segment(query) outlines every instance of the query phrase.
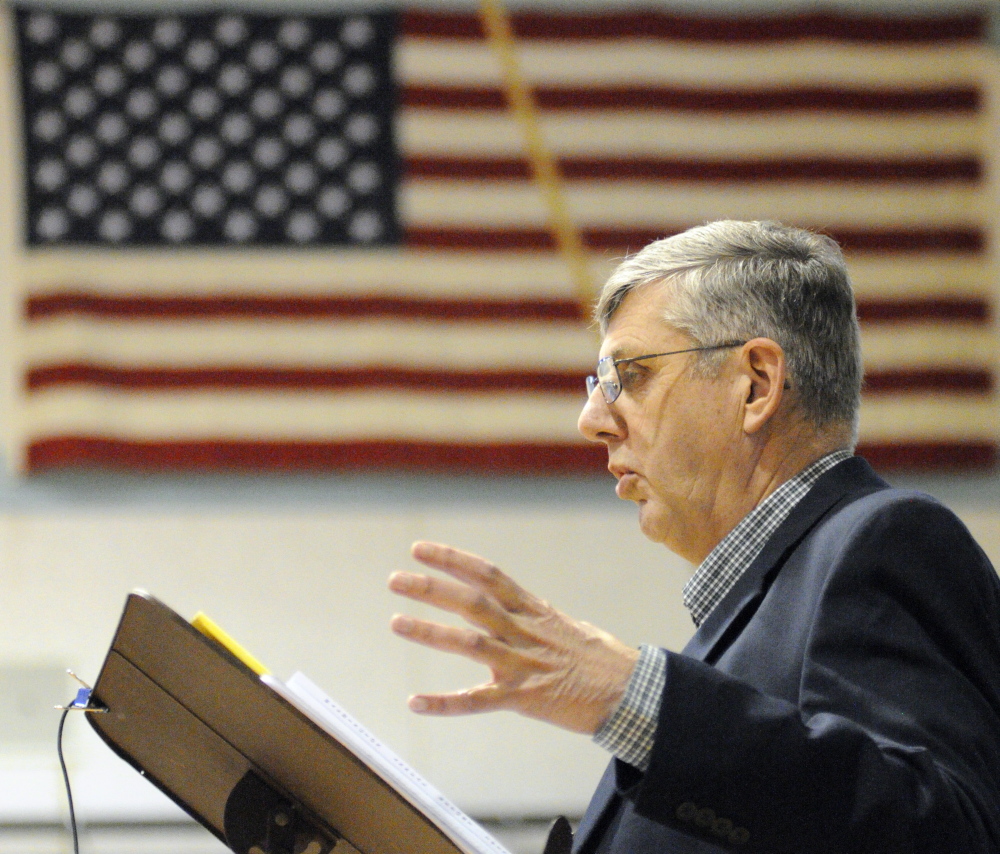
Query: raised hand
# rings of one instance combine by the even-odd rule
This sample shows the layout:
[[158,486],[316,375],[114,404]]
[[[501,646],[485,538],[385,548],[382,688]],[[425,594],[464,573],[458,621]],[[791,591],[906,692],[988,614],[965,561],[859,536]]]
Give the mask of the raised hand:
[[414,559],[446,574],[448,578],[399,571],[389,578],[389,589],[398,594],[440,608],[463,618],[475,628],[458,628],[399,614],[392,617],[391,628],[398,635],[431,648],[464,656],[490,668],[491,681],[456,693],[411,696],[409,706],[415,712],[438,715],[456,715],[507,709],[581,733],[593,734],[620,703],[639,653],[593,625],[571,619],[525,590],[486,559],[439,544],[417,542],[412,549]]

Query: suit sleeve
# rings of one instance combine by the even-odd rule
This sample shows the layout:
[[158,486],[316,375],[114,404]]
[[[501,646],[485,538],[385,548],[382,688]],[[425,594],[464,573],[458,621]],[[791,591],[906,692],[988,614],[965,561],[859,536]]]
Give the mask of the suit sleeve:
[[[957,518],[928,498],[896,493],[894,500],[874,499],[876,508],[853,505],[799,546],[795,564],[803,574],[801,601],[784,603],[790,613],[806,614],[796,696],[780,698],[704,662],[668,652],[663,700],[649,770],[630,793],[638,814],[733,850],[772,852],[879,852],[965,854],[1000,851],[1000,587],[987,559]],[[787,595],[789,589],[775,582],[766,596]],[[774,637],[775,656],[780,657],[783,639]],[[754,616],[742,631],[752,633]]]

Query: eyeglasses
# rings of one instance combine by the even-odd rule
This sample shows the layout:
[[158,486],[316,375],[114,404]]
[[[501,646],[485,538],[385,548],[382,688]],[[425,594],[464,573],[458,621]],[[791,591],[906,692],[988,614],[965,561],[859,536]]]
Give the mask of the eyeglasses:
[[691,348],[675,351],[643,355],[615,360],[611,355],[598,360],[596,375],[591,375],[586,378],[586,385],[588,398],[592,395],[596,388],[600,387],[605,400],[608,404],[612,404],[619,396],[622,390],[622,384],[618,369],[618,365],[659,357],[694,352],[707,351],[739,347],[746,343],[745,341],[735,341],[715,345]]

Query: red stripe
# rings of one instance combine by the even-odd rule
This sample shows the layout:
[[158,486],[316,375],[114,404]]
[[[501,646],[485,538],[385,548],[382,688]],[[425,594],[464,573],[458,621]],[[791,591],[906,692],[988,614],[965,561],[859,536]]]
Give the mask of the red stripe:
[[983,394],[991,392],[994,385],[992,372],[985,368],[914,368],[877,371],[865,373],[865,394],[934,393],[970,393]]
[[991,315],[989,302],[985,298],[971,297],[967,298],[916,298],[882,299],[868,298],[858,300],[857,311],[860,322],[873,324],[922,321],[927,322],[951,322],[988,323]]
[[[713,43],[772,43],[815,39],[876,44],[937,43],[948,41],[979,41],[985,38],[987,19],[983,13],[943,15],[852,15],[844,13],[824,12],[779,15],[727,16],[673,14],[651,11],[642,12],[567,14],[520,12],[511,16],[514,29],[519,38],[592,41],[634,38]],[[401,15],[400,26],[403,35],[411,38],[482,39],[484,35],[480,20],[475,14],[410,10]]]
[[856,452],[868,459],[876,469],[883,470],[977,470],[995,468],[998,457],[997,444],[990,442],[941,442],[860,443]]
[[506,391],[577,395],[583,401],[585,395],[584,374],[575,372],[511,370],[507,371],[465,371],[409,369],[387,366],[368,366],[348,369],[244,367],[188,368],[128,368],[78,363],[33,367],[26,374],[26,387],[32,391],[59,386],[78,385],[127,390],[155,391],[173,389],[237,389],[346,391],[397,389],[414,392],[468,392],[489,394]]
[[[203,390],[225,390],[370,391],[391,389],[419,393],[437,392],[448,393],[457,392],[487,394],[502,392],[555,394],[579,396],[582,403],[584,392],[584,373],[571,371],[488,370],[478,371],[428,370],[373,366],[344,369],[324,368],[221,367],[205,368],[129,368],[81,363],[35,366],[27,371],[26,386],[30,391],[67,386],[87,386],[126,391]],[[984,368],[923,368],[874,371],[866,374],[865,391],[870,394],[929,393],[989,393],[993,387],[992,372]]]
[[26,315],[29,321],[64,315],[80,315],[138,320],[211,319],[257,318],[334,319],[342,320],[383,318],[412,320],[501,322],[508,321],[583,321],[584,315],[577,301],[565,299],[459,300],[399,297],[246,296],[168,297],[111,296],[70,290],[50,294],[30,296],[26,303]]
[[[919,182],[952,181],[978,182],[982,176],[981,162],[974,158],[922,158],[891,160],[876,160],[817,158],[759,160],[675,160],[656,158],[627,157],[614,159],[588,158],[565,158],[558,164],[563,177],[572,180],[615,181],[620,180],[667,181],[783,181],[806,180],[841,181],[914,181]],[[530,162],[516,158],[427,157],[408,157],[404,164],[404,177],[411,179],[491,180],[529,180],[532,176]]]
[[[120,471],[162,472],[171,471],[241,471],[258,473],[272,471],[371,471],[376,470],[486,474],[598,474],[606,472],[606,451],[597,445],[573,444],[514,444],[479,445],[406,442],[276,442],[221,440],[181,442],[140,442],[98,437],[64,436],[35,441],[28,447],[27,468],[31,473],[62,468],[96,467]],[[997,445],[987,442],[862,443],[857,450],[878,469],[945,470],[988,469],[997,465]]]
[[[746,113],[809,110],[848,112],[903,113],[975,112],[980,108],[981,96],[978,88],[967,86],[943,87],[928,89],[862,89],[857,90],[805,87],[758,90],[733,90],[685,89],[658,87],[594,87],[583,88],[555,87],[538,87],[534,93],[538,107],[550,110],[647,110]],[[457,87],[408,85],[400,89],[400,102],[404,107],[445,110],[507,110],[507,100],[502,89],[487,87]]]
[[[900,229],[837,230],[819,229],[832,235],[847,251],[885,253],[937,251],[979,253],[984,251],[985,237],[978,228],[931,229]],[[404,243],[411,248],[445,250],[506,251],[554,251],[556,247],[552,234],[544,229],[494,229],[410,227],[405,230]],[[654,240],[680,233],[685,227],[666,226],[656,229],[583,228],[582,233],[584,244],[592,250],[616,253],[635,252]]]
[[30,472],[90,466],[122,471],[156,472],[161,471],[366,471],[381,470],[483,474],[606,474],[606,451],[597,445],[544,443],[479,445],[412,442],[282,442],[219,440],[180,442],[142,442],[96,437],[65,436],[35,441],[28,447],[27,466]]
[[[572,322],[585,320],[583,311],[574,300],[432,300],[413,298],[268,297],[264,296],[195,297],[151,297],[102,295],[68,290],[29,297],[24,311],[31,322],[62,316],[83,316],[125,320],[276,319],[308,319],[341,320],[383,318],[406,320],[503,322],[507,321]],[[946,298],[858,299],[858,318],[865,324],[921,321],[987,323],[991,315],[989,302],[982,298]]]

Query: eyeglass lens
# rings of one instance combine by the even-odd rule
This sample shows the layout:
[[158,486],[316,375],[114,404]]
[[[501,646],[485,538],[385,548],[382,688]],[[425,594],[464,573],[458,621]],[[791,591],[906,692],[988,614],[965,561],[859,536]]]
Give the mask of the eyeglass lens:
[[597,370],[597,379],[607,403],[613,403],[617,398],[621,391],[621,383],[617,365],[612,357],[606,357],[598,361]]
[[621,383],[617,366],[611,356],[599,360],[597,367],[597,374],[586,377],[586,384],[588,399],[599,386],[607,404],[611,404],[617,399],[621,391]]

